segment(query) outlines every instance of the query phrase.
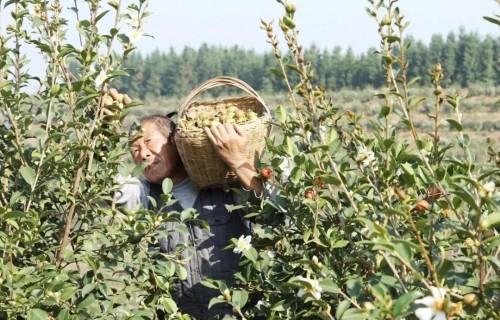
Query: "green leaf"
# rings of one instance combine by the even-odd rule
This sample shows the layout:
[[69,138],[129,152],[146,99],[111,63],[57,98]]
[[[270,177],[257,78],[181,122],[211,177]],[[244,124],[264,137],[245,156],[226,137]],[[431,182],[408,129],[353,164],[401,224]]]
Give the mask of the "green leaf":
[[394,316],[398,316],[403,314],[403,313],[413,301],[417,298],[421,296],[421,293],[417,292],[409,292],[399,297],[394,303],[392,311]]
[[463,126],[457,121],[453,119],[446,119],[447,122],[451,125],[458,131],[460,132],[463,131]]
[[118,10],[119,6],[118,2],[116,1],[109,1],[108,4],[116,10]]
[[182,211],[180,215],[180,220],[183,222],[188,219],[192,219],[194,215],[195,212],[194,209],[190,208]]
[[255,248],[251,247],[247,250],[243,251],[243,255],[248,259],[253,262],[256,262],[257,260],[258,254]]
[[183,266],[179,266],[178,271],[178,276],[180,280],[186,280],[187,278],[187,271]]
[[337,178],[333,176],[329,175],[328,175],[321,176],[321,177],[324,183],[328,184],[332,184],[336,186],[339,186],[341,183],[341,181]]
[[344,313],[350,305],[350,303],[348,300],[344,300],[338,305],[336,310],[335,317],[337,319],[341,319]]
[[473,208],[476,210],[480,210],[479,209],[475,200],[475,197],[463,186],[459,184],[455,183],[452,185],[456,186],[457,190],[455,192],[456,195],[460,197],[460,199],[466,202]]
[[341,248],[346,247],[349,242],[348,240],[340,240],[336,242],[335,242],[331,248]]
[[162,190],[164,194],[170,194],[173,187],[173,183],[171,179],[169,178],[165,178],[162,183]]
[[495,24],[500,25],[500,20],[490,17],[484,16],[483,18],[488,21]]
[[283,123],[286,121],[286,110],[283,106],[279,105],[276,109],[275,114],[278,120]]
[[413,169],[410,164],[406,163],[402,163],[401,165],[403,170],[409,175],[414,177],[415,173]]
[[40,309],[32,309],[28,311],[27,315],[27,319],[30,320],[45,320],[49,318],[48,313]]
[[237,290],[233,292],[232,297],[232,303],[234,307],[241,310],[246,304],[248,300],[248,294],[246,291],[242,290]]
[[136,165],[133,169],[131,173],[131,174],[133,177],[137,177],[140,176],[143,171],[147,166],[147,163],[143,162],[141,163]]
[[173,261],[169,260],[165,262],[165,268],[167,273],[165,274],[169,277],[172,277],[175,273],[175,263]]
[[361,278],[357,278],[355,279],[349,279],[346,284],[346,290],[349,296],[354,297],[356,297],[360,295],[363,287],[362,280]]
[[220,288],[217,286],[213,283],[209,281],[205,280],[201,280],[200,283],[204,286],[210,288],[219,290],[218,289]]
[[22,167],[21,167],[19,171],[24,180],[32,187],[35,179],[35,174],[36,176],[35,170],[30,167],[24,166]]
[[285,77],[282,71],[275,68],[269,68],[269,71],[276,76],[282,79],[286,78]]
[[185,234],[189,234],[189,231],[186,225],[180,224],[176,226],[175,226],[174,230],[181,233]]
[[366,319],[366,315],[363,311],[358,309],[353,308],[345,311],[342,316],[339,320],[364,320]]
[[95,298],[91,293],[88,297],[81,302],[77,304],[76,308],[78,309],[76,310],[86,310],[88,306],[89,306],[95,303],[96,299]]
[[77,288],[72,286],[66,288],[61,291],[60,299],[63,301],[64,301],[68,300],[74,296],[77,290]]
[[85,296],[90,292],[94,290],[97,284],[93,282],[87,284],[82,288],[81,295],[84,296]]
[[170,298],[164,298],[162,304],[167,314],[173,314],[177,312],[178,308],[175,302],[175,301]]
[[56,318],[56,320],[63,320],[70,319],[70,314],[68,309],[62,309],[58,314]]
[[285,302],[287,301],[285,300],[281,300],[279,301],[273,305],[272,304],[271,310],[281,312],[286,310],[287,309],[289,304]]
[[340,293],[340,290],[337,284],[333,282],[334,281],[330,279],[326,279],[319,282],[319,283],[322,289],[327,292],[336,293]]
[[212,298],[210,301],[208,308],[210,309],[213,305],[220,303],[226,303],[226,300],[218,298]]
[[490,214],[482,221],[480,226],[482,230],[485,230],[490,228],[497,227],[499,224],[500,226],[500,211],[498,211],[491,214]]
[[403,240],[396,242],[395,244],[394,242],[394,246],[398,254],[403,260],[409,264],[411,264],[413,258],[413,254],[411,248],[413,245],[410,243]]

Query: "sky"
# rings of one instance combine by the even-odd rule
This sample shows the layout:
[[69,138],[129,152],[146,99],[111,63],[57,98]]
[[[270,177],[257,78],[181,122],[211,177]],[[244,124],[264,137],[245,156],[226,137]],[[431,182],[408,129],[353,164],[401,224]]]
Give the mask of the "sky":
[[[177,1],[150,0],[149,11],[153,12],[146,22],[145,31],[155,38],[143,38],[137,45],[140,52],[148,53],[156,49],[167,52],[171,46],[178,52],[186,46],[197,48],[204,43],[227,47],[237,45],[242,48],[263,52],[271,50],[264,31],[260,29],[260,18],[268,22],[274,19],[275,31],[279,30],[277,22],[284,10],[276,0],[188,0]],[[376,22],[367,14],[365,9],[370,3],[366,0],[293,0],[297,7],[295,21],[300,32],[299,41],[306,47],[314,43],[321,48],[332,48],[339,46],[345,49],[349,47],[357,53],[365,52],[371,47],[378,47],[378,39]],[[427,44],[433,34],[441,34],[445,36],[451,31],[458,33],[462,27],[468,32],[476,32],[481,35],[500,36],[500,27],[485,20],[481,17],[500,14],[500,5],[493,0],[400,0],[397,5],[410,23],[407,32]]]
[[[252,49],[259,53],[271,51],[272,47],[267,42],[266,34],[261,28],[261,19],[267,22],[274,21],[275,32],[280,35],[278,21],[284,12],[283,7],[275,0],[148,0],[150,15],[147,19],[143,30],[152,37],[143,37],[137,44],[137,52],[148,54],[156,50],[167,52],[173,47],[179,54],[185,46],[197,49],[204,43],[230,48],[236,45],[243,49]],[[367,14],[368,0],[292,0],[296,5],[295,21],[299,32],[299,42],[306,48],[314,44],[321,49],[332,49],[337,46],[345,50],[352,48],[355,54],[366,53],[369,49],[378,47],[379,40],[376,22]],[[458,34],[463,27],[466,32],[475,32],[482,36],[489,35],[500,37],[500,27],[483,19],[483,16],[493,16],[500,13],[500,5],[494,0],[399,0],[397,4],[410,24],[406,33],[427,44],[433,35],[438,34],[445,36],[452,31]],[[75,2],[70,0],[63,0],[64,16],[69,19],[68,41],[77,47],[81,46],[78,40],[74,15],[69,9]],[[24,47],[30,60],[29,68],[32,75],[41,76],[44,71],[44,63],[40,53],[30,46]],[[6,9],[0,10],[0,32],[4,33],[6,26],[11,23],[10,6]],[[110,29],[111,25],[103,18],[103,26],[98,27],[102,32]],[[139,0],[122,0],[126,3],[137,3]],[[109,8],[104,0],[102,11]],[[127,33],[131,30],[126,28],[120,32]],[[109,14],[108,19],[114,19]],[[86,6],[80,5],[80,9]]]

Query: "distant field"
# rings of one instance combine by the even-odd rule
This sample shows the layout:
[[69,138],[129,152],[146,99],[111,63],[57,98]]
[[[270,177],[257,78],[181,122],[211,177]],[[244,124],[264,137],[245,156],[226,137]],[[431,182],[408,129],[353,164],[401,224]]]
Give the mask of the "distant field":
[[[469,135],[473,141],[472,145],[479,160],[485,160],[487,148],[486,139],[490,138],[496,149],[500,149],[500,88],[485,88],[477,87],[469,89],[450,89],[445,93],[452,95],[469,96],[461,102],[460,111],[463,115],[462,122],[464,126],[464,133]],[[381,99],[375,97],[376,90],[365,89],[361,91],[345,90],[334,92],[329,95],[337,108],[343,112],[350,110],[363,116],[363,123],[367,124],[376,118],[383,102]],[[157,113],[165,114],[177,110],[178,106],[182,103],[182,99],[166,98],[144,101],[144,107],[137,108],[129,116],[126,125],[138,117],[148,114]],[[425,89],[419,89],[412,92],[414,95],[428,97],[427,101],[423,102],[417,109],[413,111],[415,123],[419,131],[423,133],[433,130],[434,121],[426,116],[426,113],[434,114],[433,100],[431,90]],[[271,95],[262,94],[262,98],[266,101],[272,111],[279,105],[292,107],[285,94]],[[455,129],[451,127],[445,128],[441,132],[441,141],[456,142],[457,133]],[[456,119],[456,115],[450,106],[444,106],[440,115],[442,122],[449,118]],[[398,126],[398,116],[392,116],[392,125]],[[410,136],[404,129],[398,129],[402,137]],[[211,100],[213,99],[204,97],[198,100]]]

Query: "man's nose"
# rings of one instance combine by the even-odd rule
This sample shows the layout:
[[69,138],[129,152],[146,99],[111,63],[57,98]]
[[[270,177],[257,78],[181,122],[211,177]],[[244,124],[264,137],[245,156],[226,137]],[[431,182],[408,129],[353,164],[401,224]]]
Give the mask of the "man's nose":
[[148,160],[150,158],[151,154],[151,153],[147,148],[143,148],[140,155],[143,162]]

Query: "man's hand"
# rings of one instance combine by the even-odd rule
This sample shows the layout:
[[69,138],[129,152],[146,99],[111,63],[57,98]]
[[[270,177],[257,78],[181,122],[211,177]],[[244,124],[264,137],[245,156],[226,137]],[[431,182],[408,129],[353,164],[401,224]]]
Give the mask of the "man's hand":
[[262,182],[256,177],[257,173],[254,164],[247,160],[247,138],[245,133],[237,124],[218,124],[220,125],[209,127],[211,128],[205,127],[204,129],[210,141],[219,155],[222,159],[236,175],[244,188],[249,190],[253,190],[257,196],[260,196],[262,188]]
[[236,170],[247,162],[246,156],[247,146],[247,140],[245,132],[240,129],[240,127],[234,124],[220,124],[209,128],[205,127],[204,129],[210,141],[221,158],[232,170]]
[[119,104],[123,104],[124,105],[128,104],[132,102],[132,99],[126,94],[122,94],[118,92],[115,88],[111,88],[108,92],[107,94],[106,94],[102,97],[103,101],[102,100],[103,112],[108,116],[113,116],[114,112],[106,107],[111,105],[116,102]]
[[124,105],[128,104],[132,102],[132,99],[126,94],[122,94],[118,92],[115,88],[111,88],[108,92],[109,96],[114,100],[112,101],[116,101],[119,103],[123,103]]

